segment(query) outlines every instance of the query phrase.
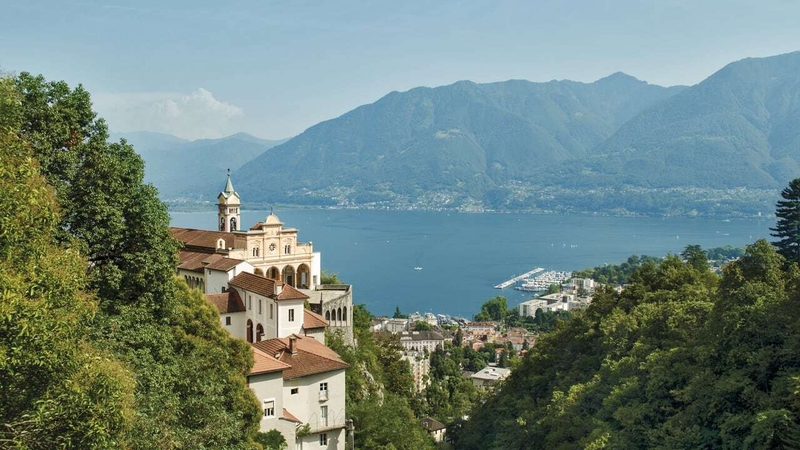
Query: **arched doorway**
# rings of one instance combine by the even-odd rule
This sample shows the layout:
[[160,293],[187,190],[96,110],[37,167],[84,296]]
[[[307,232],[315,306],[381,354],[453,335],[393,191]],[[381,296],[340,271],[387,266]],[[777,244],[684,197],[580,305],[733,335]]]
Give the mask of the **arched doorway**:
[[342,310],[343,309],[339,308],[337,310],[337,321],[342,321]]
[[348,321],[347,308],[345,307],[347,306],[343,307],[343,320],[345,323],[345,325]]
[[256,342],[260,342],[264,334],[263,327],[261,324],[258,324],[256,330]]
[[276,267],[271,267],[267,272],[267,278],[268,278],[276,280],[280,280],[280,273],[278,268]]
[[325,318],[329,323],[331,319],[330,311],[325,311]]
[[283,270],[282,276],[281,280],[295,288],[295,269],[291,266],[287,265]]
[[309,288],[310,280],[310,268],[305,264],[301,264],[297,270],[297,281],[298,287],[302,288],[307,289]]
[[247,327],[246,336],[247,342],[252,343],[253,343],[253,324],[252,322],[249,318],[247,321]]

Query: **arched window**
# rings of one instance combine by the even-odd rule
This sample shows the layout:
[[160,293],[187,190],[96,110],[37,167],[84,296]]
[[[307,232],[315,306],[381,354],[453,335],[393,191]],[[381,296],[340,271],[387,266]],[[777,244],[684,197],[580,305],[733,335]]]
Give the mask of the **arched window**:
[[345,323],[348,321],[347,309],[345,306],[343,309],[343,316]]
[[219,230],[221,231],[225,231],[225,219],[224,217],[220,217]]
[[326,311],[325,313],[325,317],[327,321],[330,321],[331,317],[330,316],[330,311]]
[[232,232],[237,230],[237,224],[235,216],[230,219],[230,231]]
[[249,318],[247,321],[247,329],[246,334],[247,342],[252,343],[253,341],[253,326],[252,322]]
[[264,333],[263,328],[261,324],[258,324],[256,330],[256,342],[260,342]]
[[341,308],[338,308],[337,313],[337,320],[340,321],[342,320],[342,312]]

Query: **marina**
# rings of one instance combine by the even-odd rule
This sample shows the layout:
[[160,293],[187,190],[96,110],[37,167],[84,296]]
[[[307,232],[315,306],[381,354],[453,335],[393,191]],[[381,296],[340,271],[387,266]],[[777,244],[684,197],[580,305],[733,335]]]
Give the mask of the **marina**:
[[559,285],[562,284],[572,276],[572,272],[566,271],[549,271],[536,276],[536,277],[524,280],[523,286],[515,287],[516,290],[531,292],[538,292],[547,290],[551,284],[555,284]]
[[503,282],[492,287],[496,289],[503,289],[508,287],[518,282],[531,277],[539,273],[544,271],[546,269],[539,267],[523,274],[510,279]]

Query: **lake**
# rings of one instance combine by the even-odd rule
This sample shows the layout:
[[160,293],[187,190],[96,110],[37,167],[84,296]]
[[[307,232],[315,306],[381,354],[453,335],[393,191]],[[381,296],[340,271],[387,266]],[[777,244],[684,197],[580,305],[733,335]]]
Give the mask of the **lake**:
[[[338,273],[340,279],[353,285],[355,303],[365,303],[373,314],[390,315],[398,305],[404,313],[418,311],[470,316],[478,312],[482,303],[495,295],[505,295],[512,306],[532,296],[512,289],[496,290],[492,286],[536,267],[558,270],[577,270],[601,264],[622,262],[632,254],[663,255],[680,252],[687,244],[700,244],[705,248],[728,245],[743,246],[760,238],[769,237],[769,227],[774,225],[774,219],[724,220],[677,218],[608,217],[581,215],[474,214],[416,211],[337,210],[283,210],[275,212],[286,226],[298,228],[300,242],[313,241],[315,250],[322,252],[322,269]],[[173,226],[215,230],[216,211],[171,214]],[[267,211],[243,211],[242,224],[248,227],[265,218]]]

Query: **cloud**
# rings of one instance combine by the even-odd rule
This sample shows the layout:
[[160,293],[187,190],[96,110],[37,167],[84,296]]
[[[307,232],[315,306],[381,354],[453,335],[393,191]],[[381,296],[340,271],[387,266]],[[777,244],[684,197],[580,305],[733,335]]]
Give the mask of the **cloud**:
[[99,94],[94,97],[94,103],[99,115],[105,118],[111,130],[119,132],[134,131],[153,131],[172,134],[187,139],[212,138],[226,136],[241,130],[238,125],[245,114],[240,107],[219,100],[208,90],[200,88],[188,94],[174,93],[119,93]]

